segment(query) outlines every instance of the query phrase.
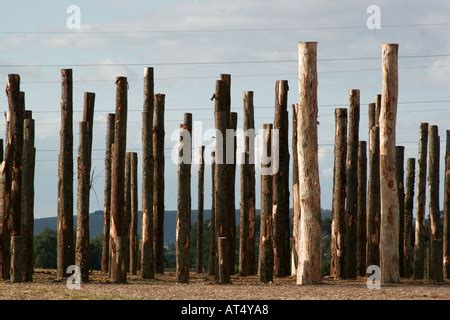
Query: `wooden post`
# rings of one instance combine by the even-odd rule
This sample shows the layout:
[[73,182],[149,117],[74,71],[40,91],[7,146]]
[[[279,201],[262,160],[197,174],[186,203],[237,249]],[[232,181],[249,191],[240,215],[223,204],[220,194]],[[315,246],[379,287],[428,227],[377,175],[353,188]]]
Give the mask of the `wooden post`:
[[125,169],[126,145],[127,117],[127,109],[128,107],[127,98],[128,85],[126,77],[118,77],[116,80],[116,116],[114,136],[114,141],[112,157],[112,171],[111,194],[111,227],[110,234],[112,239],[111,244],[111,281],[117,283],[126,283],[126,272],[124,268],[124,261],[126,253],[127,239],[125,225],[125,196],[124,192],[125,186],[125,181],[124,177]]
[[85,283],[89,282],[89,213],[89,187],[90,173],[88,170],[89,144],[89,139],[88,126],[87,122],[83,121],[79,125],[79,139],[78,162],[78,181],[77,204],[77,221],[76,244],[76,265],[80,268],[81,274],[81,281]]
[[164,274],[164,172],[165,168],[164,151],[164,138],[165,134],[164,125],[165,95],[163,94],[156,94],[155,97],[154,108],[153,131],[152,137],[153,141],[154,170],[153,171],[154,188],[153,197],[153,215],[154,241],[153,248],[155,260],[155,273]]
[[407,171],[405,189],[405,196],[404,221],[404,227],[403,248],[404,256],[403,254],[404,277],[407,278],[411,277],[412,273],[412,254],[413,218],[413,209],[415,178],[415,159],[410,157],[407,161]]
[[190,240],[191,218],[191,191],[190,187],[191,179],[192,143],[192,114],[188,113],[184,113],[184,122],[180,127],[179,163],[178,166],[178,205],[176,231],[176,271],[177,283],[189,283],[189,276]]
[[[227,155],[226,131],[229,124],[229,117],[230,113],[227,107],[226,101],[228,88],[226,82],[222,80],[216,80],[215,105],[215,117],[216,139],[216,154],[215,177],[215,210],[216,220],[215,225],[216,229],[215,233],[217,238],[223,237],[226,238],[229,234],[228,230],[229,204],[229,171],[226,163]],[[229,279],[231,272],[229,269],[230,263],[229,259],[230,255],[229,252],[222,257],[225,266],[223,271],[224,273],[225,281]],[[229,244],[223,247],[229,251]],[[230,241],[230,239],[225,239],[221,241]],[[216,254],[219,254],[218,249]]]
[[376,126],[380,126],[379,124],[379,120],[381,112],[382,96],[383,95],[379,94],[376,96],[375,109],[375,124]]
[[204,160],[204,154],[205,146],[202,145],[200,148],[199,160],[198,179],[198,206],[197,215],[198,213],[197,220],[197,241],[196,264],[196,270],[199,275],[203,272],[203,229],[204,219],[203,215],[204,207],[204,169],[205,165]]
[[266,172],[261,172],[261,199],[260,222],[259,269],[259,278],[262,283],[267,283],[272,282],[274,269],[273,223],[272,207],[273,197],[272,185],[273,183],[273,174],[269,174],[268,172],[273,165],[273,161],[268,161],[272,155],[272,124],[264,124],[263,126],[264,132],[262,150],[261,171],[265,170]]
[[404,183],[404,153],[405,149],[404,146],[396,146],[396,173],[399,207],[399,267],[400,277],[404,277],[405,271],[403,262],[404,252],[403,248],[404,240],[404,206],[405,202]]
[[272,205],[273,217],[273,235],[274,257],[274,271],[276,276],[281,277],[287,277],[290,273],[290,242],[289,191],[289,163],[288,120],[287,104],[289,87],[287,80],[280,80],[276,82],[275,91],[275,106],[274,129],[278,130],[278,134],[279,140],[275,142],[279,150],[279,168],[273,177],[273,201]]
[[3,204],[2,227],[2,277],[5,281],[10,279],[11,254],[10,250],[11,234],[11,194],[12,172],[7,168],[10,168],[12,164],[12,148],[10,143],[12,134],[10,122],[11,116],[10,112],[5,112],[6,122],[6,143],[5,158],[2,164],[3,195]]
[[347,145],[346,164],[346,195],[345,214],[346,218],[345,245],[345,249],[344,253],[345,257],[345,278],[351,279],[357,277],[357,224],[358,184],[357,177],[358,155],[359,128],[360,110],[360,94],[359,90],[351,89],[350,93],[348,117]]
[[443,238],[443,250],[444,270],[444,274],[446,279],[450,279],[450,130],[446,130],[446,142],[445,165],[444,200],[444,215]]
[[331,257],[330,275],[336,279],[340,279],[345,278],[345,208],[346,164],[347,142],[347,110],[343,108],[339,108],[335,110],[335,133],[334,156],[333,198],[332,207],[331,243],[330,251]]
[[74,264],[75,260],[74,255],[75,251],[73,235],[73,143],[73,90],[72,69],[63,69],[61,72],[61,80],[62,84],[61,95],[61,119],[60,142],[60,148],[58,170],[58,210],[57,247],[57,275],[58,279],[62,279],[66,277],[67,267]]
[[112,148],[114,140],[115,114],[109,113],[107,119],[106,131],[105,162],[104,200],[103,221],[102,255],[102,273],[109,273],[110,239],[110,225],[111,203],[111,172],[112,166],[111,162],[112,158]]
[[292,233],[293,237],[292,246],[291,269],[291,275],[295,276],[297,272],[298,260],[298,252],[297,250],[299,246],[299,229],[301,212],[300,208],[299,193],[299,188],[298,163],[297,140],[297,122],[298,104],[293,104],[292,107],[292,159],[292,182],[293,204],[293,231]]
[[153,279],[155,271],[154,268],[155,265],[153,247],[153,209],[152,205],[153,195],[153,147],[152,133],[153,129],[154,97],[154,72],[153,68],[145,68],[144,73],[144,103],[142,117],[143,126],[142,129],[142,213],[142,234],[141,257],[141,270],[142,278],[147,279]]
[[414,265],[414,279],[423,279],[424,275],[425,238],[425,212],[426,190],[427,160],[428,130],[428,123],[421,123],[420,128],[419,150],[418,165],[417,199],[417,203],[416,208],[417,212],[415,222]]
[[124,269],[127,274],[130,270],[130,227],[132,211],[131,206],[131,152],[126,152],[125,163],[125,190],[124,188],[125,196],[125,217],[124,221],[125,235],[127,239],[126,242],[126,253],[124,259]]
[[232,134],[227,141],[232,144],[233,148],[228,149],[233,151],[233,155],[232,162],[229,166],[229,200],[230,198],[229,207],[229,214],[228,218],[229,228],[228,227],[229,237],[230,241],[228,247],[230,256],[229,260],[230,264],[230,274],[235,274],[236,256],[236,217],[235,194],[236,166],[236,162],[237,140],[236,133],[238,118],[237,112],[230,112],[230,124],[229,129],[231,129]]
[[36,151],[34,146],[35,136],[35,123],[32,117],[31,111],[26,111],[25,115],[23,133],[24,141],[23,146],[22,195],[22,203],[21,207],[22,213],[22,223],[23,253],[23,280],[26,282],[31,282],[33,277],[34,261],[34,252],[33,248],[34,236],[34,186],[35,164],[35,155]]
[[380,241],[381,283],[396,283],[400,280],[398,260],[399,262],[399,206],[397,185],[396,178],[396,162],[395,153],[396,131],[397,104],[398,98],[398,44],[383,44],[382,49],[382,101],[379,121],[380,123],[380,163],[381,181],[380,185],[381,195],[381,220]]
[[358,276],[364,277],[367,273],[366,258],[366,230],[367,222],[366,203],[367,181],[367,145],[366,141],[360,141],[358,147],[358,159],[357,178],[358,182],[357,205],[357,262]]
[[226,238],[227,237],[219,237],[217,241],[218,243],[218,283],[221,284],[229,284],[230,282],[230,277],[227,273],[226,271],[227,267],[225,262],[227,258],[228,254],[228,250],[227,246],[228,242]]
[[[87,125],[87,132],[88,136],[87,138],[88,148],[87,163],[88,167],[87,168],[90,176],[91,166],[91,155],[92,151],[93,133],[94,112],[95,100],[95,93],[86,92],[84,95],[83,116],[83,120]],[[89,193],[91,187],[89,182],[87,193]],[[87,200],[89,204],[89,196]]]
[[299,181],[301,182],[300,195],[301,218],[300,222],[299,261],[297,272],[297,284],[317,284],[321,282],[321,222],[320,187],[318,161],[317,113],[318,115],[317,90],[317,43],[313,42],[299,43],[299,105],[297,117],[298,127],[298,159]]
[[254,161],[255,157],[254,150],[255,135],[254,114],[253,91],[248,91],[244,93],[243,102],[244,107],[243,128],[245,136],[244,146],[243,161],[241,165],[241,178],[240,225],[240,247],[239,264],[240,276],[255,275],[255,219],[256,215],[255,204],[255,168]]
[[[432,125],[429,129],[429,146],[428,177],[428,182],[430,198],[429,205],[430,228],[429,253],[429,278],[437,282],[443,282],[443,277],[442,245],[442,236],[439,205],[439,172],[440,150],[440,143],[438,133],[438,126]],[[441,246],[434,247],[439,240],[441,244]],[[435,257],[440,256],[440,260]]]
[[20,75],[10,74],[8,80],[6,91],[8,100],[9,111],[11,115],[10,125],[11,133],[10,141],[12,158],[11,166],[6,168],[6,170],[11,170],[11,203],[10,207],[11,229],[11,268],[10,275],[12,283],[22,282],[22,245],[21,222],[21,212],[22,198],[21,200],[22,183],[23,128],[24,112],[25,111],[24,94],[20,92]]
[[138,168],[138,154],[134,152],[129,153],[130,163],[130,191],[131,195],[130,199],[131,205],[131,216],[129,234],[130,245],[129,243],[130,251],[130,267],[129,265],[131,275],[137,275],[138,263],[138,235],[137,231],[138,227],[138,180],[137,174]]
[[211,195],[212,200],[211,205],[211,214],[209,227],[210,231],[209,249],[208,270],[208,274],[211,276],[218,274],[216,271],[216,251],[217,245],[215,221],[216,221],[215,208],[215,151],[212,151],[211,154]]

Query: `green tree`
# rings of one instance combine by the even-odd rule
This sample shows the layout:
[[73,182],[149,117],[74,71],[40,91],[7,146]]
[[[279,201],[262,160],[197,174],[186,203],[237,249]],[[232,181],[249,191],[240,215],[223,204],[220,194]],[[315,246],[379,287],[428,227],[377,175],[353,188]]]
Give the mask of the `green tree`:
[[56,251],[57,245],[57,236],[55,231],[50,229],[44,229],[40,234],[34,237],[34,244],[35,266],[36,268],[51,269],[56,269],[56,259],[57,255]]

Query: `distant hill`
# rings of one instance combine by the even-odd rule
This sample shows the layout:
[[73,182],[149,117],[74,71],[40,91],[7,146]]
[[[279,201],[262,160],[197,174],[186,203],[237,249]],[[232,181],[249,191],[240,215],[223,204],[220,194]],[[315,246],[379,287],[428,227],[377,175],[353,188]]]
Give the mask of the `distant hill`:
[[[164,243],[175,243],[176,211],[165,211],[164,236]],[[103,211],[97,211],[90,214],[89,221],[91,239],[101,235],[102,235],[103,217]],[[35,235],[40,234],[45,228],[56,230],[57,222],[57,217],[50,217],[48,218],[44,218],[36,219],[34,223],[34,231]],[[322,212],[322,218],[329,218],[331,214],[330,210],[323,209]],[[211,210],[204,210],[204,217],[205,221],[209,220],[211,216]],[[141,234],[141,212],[138,213],[138,233]],[[197,211],[193,209],[191,218],[193,223],[197,220]],[[236,210],[236,223],[239,224],[239,210]],[[76,230],[76,215],[74,218],[74,230]]]

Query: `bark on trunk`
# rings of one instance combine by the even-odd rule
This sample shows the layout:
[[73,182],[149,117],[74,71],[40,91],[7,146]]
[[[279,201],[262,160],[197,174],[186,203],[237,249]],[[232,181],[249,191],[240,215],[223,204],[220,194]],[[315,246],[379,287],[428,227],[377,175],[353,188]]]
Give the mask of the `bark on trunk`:
[[133,151],[130,155],[130,170],[131,202],[131,209],[130,232],[130,271],[131,275],[137,275],[138,265],[138,249],[139,251],[138,242],[139,244],[138,237],[138,178],[138,154]]
[[405,199],[404,222],[404,227],[403,250],[404,254],[403,257],[404,273],[404,277],[407,278],[411,277],[412,273],[413,243],[413,216],[415,176],[415,159],[410,157],[407,161],[407,171],[405,189]]
[[232,143],[232,148],[228,149],[233,151],[232,157],[232,162],[229,166],[229,208],[229,235],[230,243],[229,241],[230,267],[230,275],[235,274],[236,258],[236,217],[235,194],[236,166],[236,158],[237,144],[236,131],[237,127],[238,117],[237,113],[231,111],[230,116],[230,124],[229,128],[233,131],[227,131],[232,133],[227,140],[230,143]]
[[205,146],[200,146],[200,152],[198,178],[198,194],[197,227],[197,242],[196,265],[196,270],[199,275],[203,272],[203,227],[204,219],[203,215],[204,211],[204,169],[205,165],[204,160],[204,156]]
[[299,229],[301,213],[300,207],[299,194],[299,184],[298,167],[297,138],[297,121],[298,105],[294,104],[292,107],[292,158],[293,156],[292,165],[292,182],[293,204],[293,232],[291,266],[291,275],[295,276],[297,272],[298,260],[298,252],[297,250],[299,246]]
[[443,238],[443,247],[444,273],[446,279],[450,279],[450,130],[446,130],[446,143],[445,166],[444,199],[444,215]]
[[218,283],[221,284],[229,284],[230,282],[230,277],[227,273],[226,271],[227,267],[225,262],[227,258],[228,252],[227,244],[228,244],[226,237],[220,237],[217,239],[218,247]]
[[362,277],[366,276],[366,272],[367,268],[366,263],[366,227],[367,223],[366,204],[367,178],[367,143],[364,141],[360,141],[358,147],[358,166],[357,173],[358,185],[357,228],[357,253],[358,275]]
[[212,189],[211,196],[212,200],[211,205],[211,215],[209,227],[210,231],[209,249],[208,270],[208,274],[211,276],[218,274],[216,271],[217,266],[216,261],[216,250],[217,246],[216,231],[215,223],[216,219],[215,210],[215,187],[216,189],[215,182],[215,151],[211,151],[211,191]]
[[404,241],[404,205],[405,201],[404,184],[404,154],[405,148],[402,146],[396,146],[396,173],[399,204],[399,267],[400,277],[404,277],[405,272],[404,269],[403,259],[404,255],[403,245]]

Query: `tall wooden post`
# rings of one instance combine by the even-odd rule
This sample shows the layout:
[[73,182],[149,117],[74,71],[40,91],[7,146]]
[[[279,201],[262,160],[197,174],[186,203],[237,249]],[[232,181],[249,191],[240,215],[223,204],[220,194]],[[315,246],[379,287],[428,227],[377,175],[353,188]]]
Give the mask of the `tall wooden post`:
[[358,276],[366,276],[366,272],[367,268],[366,263],[366,232],[367,220],[366,203],[367,181],[367,145],[366,141],[360,141],[358,147],[358,159],[357,178],[358,182],[357,203],[357,262]]
[[356,278],[357,274],[357,205],[358,201],[357,197],[358,185],[357,177],[358,155],[359,128],[360,110],[360,94],[359,90],[352,89],[350,91],[348,119],[346,166],[346,186],[345,223],[346,227],[345,236],[345,278]]
[[153,159],[153,142],[152,138],[154,105],[154,72],[153,68],[145,68],[144,73],[144,103],[142,115],[142,120],[143,124],[142,131],[142,227],[141,262],[141,270],[142,278],[146,279],[150,279],[154,278],[155,269],[154,268],[155,265],[153,247],[153,208],[152,204],[153,198],[153,174],[154,170]]
[[416,209],[417,210],[415,222],[414,265],[414,279],[423,279],[424,275],[425,240],[425,213],[426,191],[427,160],[428,130],[428,123],[421,123],[420,126],[419,151],[418,164],[418,173]]
[[112,157],[112,171],[111,194],[111,227],[110,234],[112,239],[111,244],[111,281],[117,283],[126,283],[126,271],[124,268],[124,261],[126,253],[127,239],[125,225],[125,196],[124,192],[125,186],[125,181],[124,177],[125,169],[126,145],[127,117],[127,109],[128,107],[127,98],[128,85],[126,77],[118,77],[116,81],[116,116],[114,136],[114,141]]
[[380,155],[381,181],[380,185],[381,195],[381,220],[380,241],[381,283],[396,283],[400,280],[398,260],[399,262],[399,206],[396,176],[396,161],[395,154],[396,132],[397,103],[398,99],[398,44],[383,44],[382,49],[382,98],[380,116],[379,120],[380,124]]
[[224,258],[228,255],[228,247],[227,249],[228,242],[226,238],[227,237],[220,237],[217,239],[218,249],[218,264],[217,268],[218,278],[218,283],[221,284],[228,284],[230,283],[230,279],[229,274],[226,273],[227,266],[226,266],[225,262],[228,258]]
[[230,112],[230,124],[229,129],[232,135],[227,139],[228,143],[232,143],[232,148],[228,149],[233,152],[232,162],[229,166],[229,196],[230,200],[229,207],[229,214],[228,218],[229,228],[228,227],[229,237],[230,241],[228,247],[230,256],[229,260],[230,264],[230,274],[235,274],[236,256],[236,217],[235,194],[236,166],[236,162],[237,140],[236,133],[238,118],[237,112]]
[[331,243],[330,251],[331,257],[330,275],[336,279],[341,279],[345,277],[345,197],[346,175],[347,132],[347,110],[342,108],[335,109],[335,133],[334,156],[333,198],[332,205]]
[[404,266],[403,262],[404,252],[403,248],[404,240],[404,206],[405,202],[404,183],[404,150],[405,150],[404,146],[396,146],[396,173],[399,207],[399,267],[400,277],[404,277],[405,272],[404,271]]
[[130,177],[131,207],[130,234],[130,245],[129,243],[130,251],[130,275],[137,275],[138,263],[138,232],[137,234],[138,226],[138,173],[137,175],[138,167],[138,154],[132,151],[129,156],[130,158]]
[[103,273],[109,273],[110,239],[110,225],[111,203],[111,189],[112,149],[114,141],[115,113],[109,113],[107,119],[106,131],[105,162],[104,200],[103,219],[102,255],[102,264],[101,268]]
[[124,259],[124,269],[127,274],[130,270],[130,227],[132,211],[131,206],[131,152],[126,152],[125,163],[125,190],[124,188],[125,196],[125,215],[124,224],[126,240],[126,253]]
[[255,219],[256,214],[255,205],[255,180],[254,149],[255,133],[254,116],[253,91],[248,91],[244,93],[243,102],[244,107],[243,128],[245,136],[244,146],[243,161],[241,165],[241,180],[240,219],[240,242],[239,269],[241,277],[255,274]]
[[445,165],[445,170],[444,193],[444,215],[443,238],[443,248],[444,270],[444,275],[446,279],[450,279],[450,130],[446,130],[446,142]]
[[412,273],[412,263],[413,253],[412,249],[413,223],[413,216],[415,177],[415,159],[410,157],[407,161],[407,170],[405,188],[405,196],[404,221],[404,227],[403,248],[404,256],[403,254],[404,277],[407,278],[411,277]]
[[204,156],[205,146],[202,145],[200,148],[199,157],[198,182],[198,194],[197,227],[197,236],[196,269],[197,273],[200,274],[203,272],[203,232],[204,226],[203,228],[204,222],[204,166],[205,168]]
[[190,189],[191,177],[192,145],[192,114],[188,113],[184,113],[184,122],[180,127],[180,140],[179,153],[178,176],[178,204],[176,230],[176,275],[178,283],[189,283],[189,273],[190,241],[191,217],[191,187]]
[[297,272],[298,260],[298,252],[297,250],[299,246],[299,230],[301,210],[300,209],[299,192],[299,188],[298,163],[297,140],[297,121],[298,105],[293,103],[292,108],[292,174],[292,182],[293,204],[293,221],[292,244],[291,271],[291,275],[295,276]]
[[76,265],[80,268],[81,274],[81,281],[85,283],[89,282],[89,203],[88,199],[89,195],[89,188],[90,172],[88,171],[89,143],[89,139],[88,126],[87,122],[83,121],[79,125],[79,138],[78,161],[78,179],[77,202],[77,221],[76,244]]
[[211,204],[211,214],[209,226],[210,232],[209,247],[208,270],[208,274],[211,276],[218,274],[216,271],[217,266],[216,263],[216,251],[217,245],[216,232],[215,221],[216,223],[215,206],[215,151],[212,151],[211,154],[211,196],[212,199]]
[[317,116],[318,112],[317,93],[317,43],[313,42],[299,43],[299,105],[297,117],[298,127],[298,160],[299,180],[302,184],[300,190],[300,204],[301,210],[299,251],[299,262],[297,272],[297,284],[316,284],[321,282],[321,222],[320,189],[318,157]]
[[[228,220],[229,214],[229,171],[226,163],[227,153],[226,131],[229,124],[229,117],[230,113],[226,103],[228,87],[226,82],[222,80],[216,80],[215,105],[215,112],[216,144],[215,186],[215,210],[216,220],[215,224],[216,230],[216,237],[219,238],[223,237],[226,238],[229,234]],[[230,255],[229,252],[222,257],[224,260],[224,278],[227,283],[231,272],[229,269],[230,263],[229,259]],[[229,249],[230,238],[222,240],[229,242],[224,248]],[[219,254],[219,250],[217,250],[217,254]]]
[[10,142],[11,140],[12,132],[10,123],[11,117],[11,112],[5,112],[6,124],[6,143],[5,158],[3,164],[2,176],[3,186],[3,204],[2,227],[2,277],[5,281],[10,279],[11,255],[10,249],[11,235],[11,195],[12,173],[8,168],[10,168],[12,164],[12,147]]
[[58,205],[57,252],[57,277],[61,279],[66,277],[67,267],[74,264],[75,260],[74,255],[75,251],[73,235],[73,143],[73,82],[71,69],[62,69],[61,74],[62,89],[61,92],[61,119],[60,142],[60,149],[58,169]]
[[22,213],[22,226],[23,250],[22,254],[23,258],[23,280],[26,282],[31,282],[33,277],[34,261],[34,252],[33,248],[34,236],[34,187],[35,165],[35,155],[36,151],[34,146],[35,136],[35,123],[32,117],[31,111],[26,111],[25,116],[23,130],[23,146],[22,195],[22,203],[21,207]]
[[274,263],[273,229],[273,218],[272,211],[273,193],[272,189],[273,179],[273,174],[268,174],[274,164],[272,156],[272,124],[264,124],[263,127],[264,132],[262,150],[261,171],[261,199],[260,222],[259,269],[259,278],[262,283],[267,283],[273,281]]
[[[429,129],[429,143],[428,182],[430,198],[429,205],[430,226],[429,265],[429,278],[438,283],[443,282],[443,272],[442,249],[442,235],[439,205],[439,179],[440,145],[438,130],[438,126],[432,125]],[[440,245],[435,247],[435,242],[440,240]],[[436,259],[436,257],[441,257],[440,259]]]
[[289,163],[288,120],[287,104],[289,87],[287,80],[280,80],[276,82],[275,91],[275,106],[274,129],[278,130],[278,136],[279,140],[275,142],[279,150],[279,166],[278,170],[273,177],[273,233],[274,257],[274,271],[277,277],[284,277],[290,274],[290,242],[289,191]]
[[9,111],[11,115],[10,125],[11,135],[9,143],[11,147],[11,166],[7,167],[6,170],[11,170],[11,197],[10,203],[11,235],[11,267],[10,275],[12,283],[22,282],[22,245],[21,222],[21,212],[22,201],[21,197],[22,185],[22,172],[23,138],[23,124],[25,108],[24,101],[24,94],[20,92],[20,76],[15,74],[9,74],[6,91],[8,100]]
[[165,168],[164,151],[164,138],[165,134],[164,125],[165,99],[165,94],[156,94],[155,97],[154,108],[153,131],[152,137],[153,141],[154,170],[153,171],[154,186],[153,199],[153,214],[154,242],[155,272],[160,274],[164,274],[164,172]]

